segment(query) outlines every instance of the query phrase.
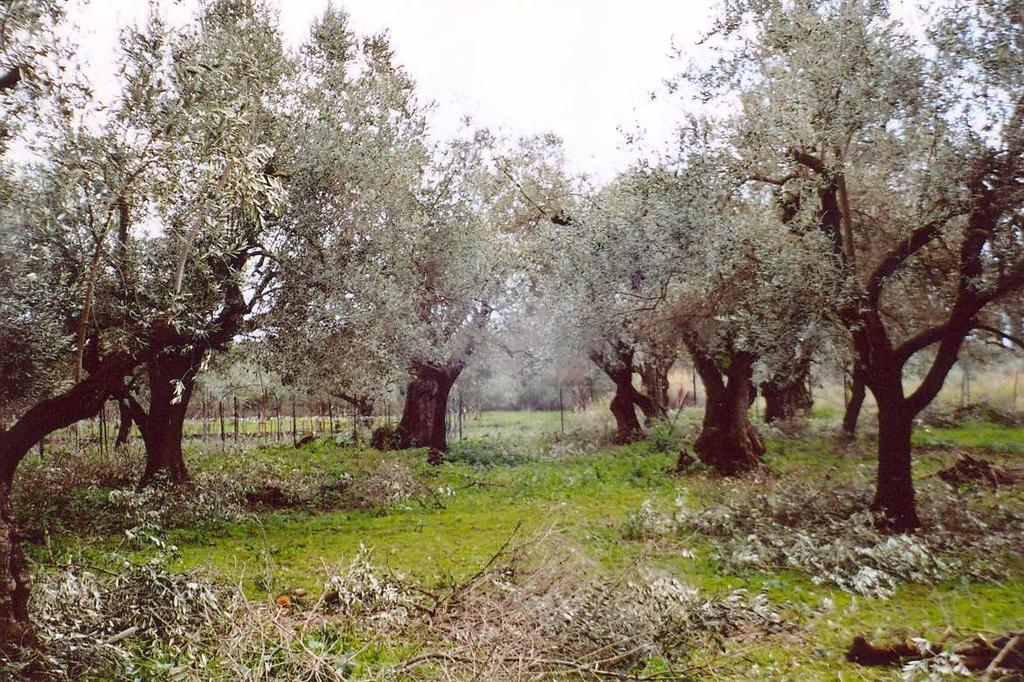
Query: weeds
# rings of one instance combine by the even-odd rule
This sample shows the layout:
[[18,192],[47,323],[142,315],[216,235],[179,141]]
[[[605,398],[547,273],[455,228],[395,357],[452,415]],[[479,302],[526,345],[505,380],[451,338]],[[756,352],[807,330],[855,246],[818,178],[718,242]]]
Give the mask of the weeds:
[[61,457],[34,462],[22,469],[11,499],[26,536],[38,542],[60,533],[111,535],[141,525],[140,515],[162,528],[200,528],[245,521],[257,512],[273,509],[290,509],[320,512],[341,509],[387,508],[415,502],[428,506],[439,505],[439,498],[427,475],[404,459],[392,457],[367,469],[340,470],[289,466],[286,460],[256,461],[244,467],[214,467],[198,469],[187,484],[175,486],[158,477],[144,489],[137,489],[136,462],[122,456],[114,460],[85,453],[67,453]]

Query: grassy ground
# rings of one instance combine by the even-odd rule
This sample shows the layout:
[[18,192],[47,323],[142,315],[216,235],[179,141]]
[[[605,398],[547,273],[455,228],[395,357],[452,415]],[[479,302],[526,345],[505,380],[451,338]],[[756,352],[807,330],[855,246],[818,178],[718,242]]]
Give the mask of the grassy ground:
[[[453,444],[452,460],[436,468],[425,465],[423,452],[381,453],[350,447],[329,437],[303,448],[276,447],[192,456],[192,469],[233,473],[258,463],[272,470],[293,470],[326,476],[355,471],[371,474],[400,460],[425,486],[409,499],[382,507],[321,512],[285,510],[256,514],[245,520],[174,530],[170,538],[181,550],[180,568],[197,568],[223,583],[240,584],[249,598],[267,599],[298,586],[317,594],[330,567],[349,562],[363,544],[371,549],[377,561],[429,584],[449,584],[478,570],[509,537],[548,532],[614,572],[641,565],[673,576],[707,594],[722,594],[733,589],[765,590],[793,626],[778,634],[724,643],[724,651],[696,652],[694,662],[721,660],[717,676],[723,679],[871,680],[900,678],[895,672],[847,664],[842,655],[855,633],[871,635],[909,626],[934,639],[950,625],[966,632],[1001,632],[1024,628],[1024,570],[1020,567],[1001,584],[953,580],[930,586],[901,586],[890,601],[853,596],[838,589],[817,585],[805,574],[792,571],[728,573],[715,561],[712,540],[696,536],[677,543],[627,539],[626,520],[648,499],[654,507],[669,507],[679,498],[691,509],[714,503],[726,487],[749,484],[718,481],[702,472],[675,477],[668,472],[700,415],[684,411],[672,433],[662,430],[649,442],[622,447],[598,446],[594,437],[606,426],[585,415],[569,415],[564,436],[556,413],[487,413],[464,424],[464,439]],[[824,425],[825,414],[808,433],[795,438],[769,434],[768,464],[777,474],[815,485],[822,481],[867,482],[873,474],[870,442],[837,451]],[[953,459],[952,450],[970,450],[998,460],[1013,461],[1024,451],[1024,430],[976,423],[955,429],[918,429],[916,476],[926,478]],[[1024,510],[1020,493],[1002,497],[1002,502]],[[66,546],[92,541],[65,537]]]

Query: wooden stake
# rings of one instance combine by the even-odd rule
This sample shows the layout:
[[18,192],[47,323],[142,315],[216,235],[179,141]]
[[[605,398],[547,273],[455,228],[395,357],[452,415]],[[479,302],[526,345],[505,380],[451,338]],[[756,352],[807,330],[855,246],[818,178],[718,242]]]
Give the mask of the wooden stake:
[[559,403],[560,421],[561,433],[564,434],[565,432],[564,407],[564,402],[563,389],[560,385],[559,390]]
[[1019,368],[1015,370],[1014,374],[1013,395],[1013,409],[1016,410],[1017,408],[1018,384],[1019,374]]

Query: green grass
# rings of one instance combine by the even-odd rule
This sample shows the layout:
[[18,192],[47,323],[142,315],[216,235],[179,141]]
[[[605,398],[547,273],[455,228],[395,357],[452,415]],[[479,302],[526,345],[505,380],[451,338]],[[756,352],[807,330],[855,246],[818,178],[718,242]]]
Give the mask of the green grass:
[[[727,643],[721,678],[822,680],[899,679],[896,672],[861,668],[847,663],[842,655],[855,633],[875,634],[910,626],[934,638],[950,625],[964,632],[1003,632],[1024,627],[1024,570],[1001,585],[956,581],[934,586],[904,586],[888,601],[858,597],[813,583],[807,575],[790,571],[725,574],[716,563],[710,539],[690,538],[685,544],[696,556],[684,558],[680,543],[661,544],[624,539],[624,521],[646,498],[665,508],[681,495],[693,508],[714,502],[724,484],[701,472],[675,477],[669,474],[677,450],[643,443],[622,447],[601,446],[592,441],[596,421],[585,415],[569,415],[563,439],[559,413],[488,413],[464,423],[464,441],[453,443],[453,461],[434,468],[425,463],[425,452],[382,453],[349,447],[328,437],[302,449],[269,447],[245,451],[192,453],[192,468],[231,471],[260,464],[272,470],[336,473],[358,471],[368,475],[397,457],[407,463],[431,490],[453,489],[454,496],[439,496],[443,506],[412,500],[385,508],[309,513],[289,510],[262,514],[247,522],[173,531],[171,539],[181,550],[180,567],[198,568],[223,582],[240,584],[251,598],[265,599],[277,592],[301,586],[316,595],[329,568],[352,560],[362,544],[371,548],[377,561],[428,583],[445,584],[474,572],[516,531],[523,537],[549,529],[611,570],[626,570],[639,563],[670,574],[712,595],[738,588],[763,590],[784,607],[794,629],[781,634]],[[870,482],[874,473],[871,443],[863,442],[839,450],[828,434],[769,439],[768,465],[781,476],[795,476],[813,486],[823,481]],[[927,476],[954,459],[944,448],[964,449],[1011,460],[1024,449],[1024,430],[975,423],[956,429],[917,429],[917,476]],[[687,410],[677,424],[686,433],[700,413]],[[715,659],[721,652],[696,652],[694,661]],[[1024,505],[1020,494],[1006,497],[1007,503]],[[832,609],[817,608],[831,599]]]
[[983,451],[988,454],[1024,455],[1024,429],[1007,427],[989,423],[976,422],[955,428],[936,428],[921,426],[915,429],[913,441],[916,447],[941,447]]
[[456,463],[434,468],[422,464],[424,453],[361,453],[322,445],[310,451],[268,452],[269,458],[292,455],[296,467],[322,466],[345,468],[352,459],[407,458],[423,469],[432,489],[450,488],[456,491],[453,497],[439,497],[445,508],[409,501],[382,514],[381,510],[358,510],[311,514],[304,512],[274,512],[247,524],[231,524],[219,530],[176,530],[171,539],[182,549],[184,566],[205,568],[223,579],[238,580],[254,595],[254,578],[263,578],[269,559],[280,588],[303,587],[316,592],[324,575],[324,566],[349,561],[362,543],[374,550],[377,559],[397,570],[428,580],[463,576],[477,569],[518,527],[524,535],[551,528],[582,540],[614,526],[649,496],[671,498],[675,485],[664,472],[674,460],[671,455],[644,452],[642,446],[621,448],[599,454],[555,462],[530,461],[514,467],[485,468]]

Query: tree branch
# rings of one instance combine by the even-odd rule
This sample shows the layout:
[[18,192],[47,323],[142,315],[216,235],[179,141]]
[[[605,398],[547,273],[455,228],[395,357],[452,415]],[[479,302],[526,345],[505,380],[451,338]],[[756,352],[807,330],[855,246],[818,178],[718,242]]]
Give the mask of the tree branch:
[[885,280],[896,272],[908,258],[922,249],[938,236],[941,229],[956,213],[949,213],[936,218],[916,228],[892,249],[886,255],[878,264],[869,277],[866,287],[869,301],[872,306],[877,305]]
[[979,324],[974,326],[974,329],[991,333],[1003,339],[1008,341],[1022,349],[1024,349],[1024,340],[1020,337],[1010,334],[997,328],[986,325]]

